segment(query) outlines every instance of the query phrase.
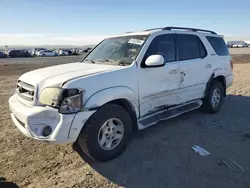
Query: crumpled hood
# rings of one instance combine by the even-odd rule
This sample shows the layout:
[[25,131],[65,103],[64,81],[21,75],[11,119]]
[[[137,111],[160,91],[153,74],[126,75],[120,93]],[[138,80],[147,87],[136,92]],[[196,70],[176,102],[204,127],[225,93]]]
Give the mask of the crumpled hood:
[[19,79],[22,81],[32,85],[37,86],[38,84],[39,89],[50,86],[58,86],[68,81],[69,80],[79,77],[81,77],[108,71],[115,70],[122,68],[121,66],[96,64],[84,63],[76,62],[78,63],[71,63],[67,64],[59,65],[43,68],[28,72],[22,75]]

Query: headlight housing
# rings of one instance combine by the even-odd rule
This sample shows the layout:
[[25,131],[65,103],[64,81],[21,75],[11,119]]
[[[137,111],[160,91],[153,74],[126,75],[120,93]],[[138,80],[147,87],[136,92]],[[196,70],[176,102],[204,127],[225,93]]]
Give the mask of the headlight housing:
[[83,101],[82,101],[85,90],[81,89],[72,89],[54,88],[45,88],[41,93],[40,97],[39,99],[40,103],[57,108],[59,109],[59,113],[65,114],[76,113],[80,111],[82,109],[83,105]]
[[41,93],[39,98],[39,102],[46,105],[54,107],[57,107],[58,106],[59,98],[61,94],[61,90],[63,89],[60,88],[45,88]]
[[62,102],[59,109],[59,112],[63,114],[77,113],[78,112],[82,109],[83,105],[82,104],[82,94],[78,94],[70,97],[65,98]]

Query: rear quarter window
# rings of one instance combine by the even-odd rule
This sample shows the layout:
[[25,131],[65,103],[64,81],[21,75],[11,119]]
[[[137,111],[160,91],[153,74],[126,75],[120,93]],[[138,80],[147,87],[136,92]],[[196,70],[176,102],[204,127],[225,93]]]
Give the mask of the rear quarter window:
[[209,42],[213,48],[217,55],[222,56],[229,56],[229,51],[227,46],[225,42],[222,38],[216,37],[212,37],[208,36],[206,37]]

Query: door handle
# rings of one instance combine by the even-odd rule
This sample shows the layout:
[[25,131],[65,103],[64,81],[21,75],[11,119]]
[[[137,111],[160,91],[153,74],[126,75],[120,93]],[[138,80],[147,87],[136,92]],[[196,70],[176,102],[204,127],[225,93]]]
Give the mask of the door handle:
[[175,74],[179,72],[179,69],[173,69],[169,71],[169,74]]
[[205,67],[207,68],[211,68],[213,66],[210,64],[206,64]]

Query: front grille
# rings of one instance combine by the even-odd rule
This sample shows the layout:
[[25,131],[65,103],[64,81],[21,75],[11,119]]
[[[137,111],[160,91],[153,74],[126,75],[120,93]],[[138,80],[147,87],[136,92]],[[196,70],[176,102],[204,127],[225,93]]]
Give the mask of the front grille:
[[26,83],[19,80],[17,84],[17,86],[16,91],[19,96],[29,101],[33,101],[34,99],[35,87],[32,85]]

